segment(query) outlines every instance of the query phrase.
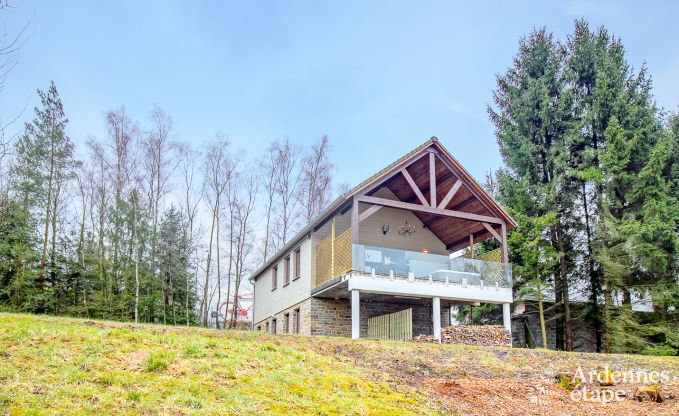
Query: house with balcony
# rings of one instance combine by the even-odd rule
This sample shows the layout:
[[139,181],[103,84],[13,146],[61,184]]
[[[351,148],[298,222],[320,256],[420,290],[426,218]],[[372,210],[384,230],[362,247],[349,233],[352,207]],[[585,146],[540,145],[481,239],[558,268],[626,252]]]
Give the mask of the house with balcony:
[[[441,327],[450,324],[450,309],[457,305],[502,304],[504,326],[511,331],[510,305],[513,300],[511,268],[508,263],[507,232],[516,227],[516,223],[484,190],[441,144],[436,138],[432,138],[341,196],[258,269],[250,278],[254,288],[253,320],[255,329],[275,333],[293,333],[361,338],[408,339],[420,334],[441,338]],[[495,239],[497,248],[475,256],[474,247],[487,239]]]

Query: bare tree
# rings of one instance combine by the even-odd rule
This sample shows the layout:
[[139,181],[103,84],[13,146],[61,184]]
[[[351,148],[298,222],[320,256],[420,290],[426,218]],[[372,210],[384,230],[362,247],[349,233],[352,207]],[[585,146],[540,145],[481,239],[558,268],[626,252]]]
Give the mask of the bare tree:
[[212,257],[212,247],[216,230],[217,236],[217,253],[216,251],[218,269],[217,278],[217,293],[218,297],[217,306],[217,312],[219,307],[221,286],[220,264],[219,261],[220,256],[218,242],[219,213],[221,201],[230,176],[233,172],[233,167],[234,163],[228,151],[229,143],[225,136],[218,135],[215,139],[208,147],[205,153],[205,159],[203,165],[203,174],[205,181],[205,198],[212,217],[208,243],[208,249],[206,262],[202,304],[201,303],[203,325],[207,327],[210,307],[210,300],[208,296],[210,272],[210,268]]
[[115,111],[109,111],[106,115],[106,125],[109,141],[109,146],[114,155],[111,167],[114,193],[112,248],[113,252],[113,273],[117,283],[120,279],[121,268],[120,259],[121,245],[125,238],[122,234],[121,215],[121,206],[126,198],[127,187],[130,180],[131,167],[131,144],[138,134],[138,126],[127,116],[124,106]]
[[[160,211],[160,202],[168,191],[168,182],[178,165],[178,160],[174,157],[171,139],[172,120],[160,107],[154,107],[149,116],[152,126],[148,132],[144,145],[148,187],[148,200],[150,209],[152,225],[151,232],[151,268],[153,273],[157,275],[156,258],[156,249],[159,217]],[[167,322],[165,309],[167,298],[165,285],[163,285],[163,323]]]
[[329,147],[329,141],[327,135],[324,135],[318,142],[312,145],[304,155],[301,166],[301,175],[299,191],[299,195],[307,224],[324,209],[329,201],[332,188],[332,174],[333,166],[328,157]]
[[[27,21],[15,35],[10,35],[4,26],[0,28],[0,94],[4,90],[9,74],[16,66],[19,60],[19,53],[22,47],[27,43],[31,36],[29,32],[31,28],[31,22]],[[5,134],[8,127],[17,121],[23,112],[22,110],[10,120],[6,121],[0,118],[0,170],[2,166],[3,159],[9,154],[10,148],[10,138]],[[6,13],[12,7],[8,0],[0,0],[0,12]]]
[[[199,191],[202,187],[201,180],[198,169],[198,162],[201,155],[188,144],[182,144],[178,146],[178,152],[180,159],[180,164],[182,184],[182,200],[181,204],[186,220],[185,237],[189,244],[194,258],[192,259],[194,279],[197,280],[198,266],[198,243],[196,238],[197,218],[200,201]],[[192,275],[187,273],[185,306],[186,320],[188,326],[190,323],[190,309],[189,300],[191,287],[190,276]]]
[[274,199],[276,195],[276,178],[278,177],[277,150],[274,142],[268,147],[264,156],[257,161],[258,178],[261,185],[265,192],[265,225],[263,241],[262,258],[262,262],[266,261],[270,251],[272,221],[273,219]]
[[235,251],[233,261],[235,274],[234,277],[234,288],[232,310],[232,320],[230,326],[232,328],[236,326],[238,314],[238,299],[239,291],[243,278],[248,271],[248,260],[253,247],[252,240],[252,236],[254,232],[252,224],[252,216],[256,202],[258,180],[253,176],[241,176],[238,182],[238,191],[233,203],[234,217],[234,221],[233,225],[236,231],[233,234],[235,238]]
[[101,284],[104,289],[104,300],[108,302],[110,300],[112,288],[106,272],[105,257],[106,252],[105,247],[105,241],[107,214],[110,196],[108,185],[109,172],[104,149],[102,145],[91,139],[88,143],[91,155],[91,167],[92,171],[91,178],[92,182],[91,187],[93,194],[93,208],[96,208],[96,222],[95,219],[95,209],[90,209],[92,228],[97,238],[97,249],[99,260],[99,272]]
[[279,208],[277,211],[277,221],[274,235],[276,238],[276,249],[283,246],[294,231],[298,223],[299,204],[298,191],[300,180],[299,166],[300,164],[300,148],[286,139],[279,142],[274,142],[274,146],[276,158],[276,163],[278,167],[275,186],[275,194],[277,198],[276,202]]

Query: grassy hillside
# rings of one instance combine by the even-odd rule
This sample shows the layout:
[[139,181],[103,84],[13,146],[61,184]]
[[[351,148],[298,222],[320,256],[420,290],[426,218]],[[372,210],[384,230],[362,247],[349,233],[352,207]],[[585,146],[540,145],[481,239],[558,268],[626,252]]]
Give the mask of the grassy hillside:
[[[542,414],[548,406],[568,413],[631,414],[679,414],[678,400],[671,399],[662,404],[627,401],[606,405],[570,401],[567,391],[553,382],[555,373],[574,370],[579,365],[587,370],[605,365],[644,368],[679,375],[679,360],[672,358],[557,353],[503,348],[487,348],[292,336],[278,336],[242,331],[225,331],[131,324],[0,313],[0,414],[157,414],[438,414],[442,413],[479,414]],[[532,403],[529,398],[541,387],[548,392],[539,404]],[[665,387],[666,395],[676,395],[677,379]]]

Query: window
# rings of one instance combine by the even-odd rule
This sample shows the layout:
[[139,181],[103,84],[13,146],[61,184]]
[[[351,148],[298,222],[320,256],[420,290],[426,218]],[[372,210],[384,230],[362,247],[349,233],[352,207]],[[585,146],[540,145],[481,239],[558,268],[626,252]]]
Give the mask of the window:
[[284,331],[285,333],[289,333],[290,331],[290,315],[289,313],[285,313],[284,316]]
[[277,321],[274,317],[274,319],[272,319],[272,334],[276,334],[277,332]]
[[294,333],[300,334],[300,309],[295,309],[294,312]]
[[290,283],[290,268],[291,264],[290,260],[290,256],[286,256],[284,262],[285,267],[284,272],[284,285],[286,285]]
[[257,327],[257,331],[261,331],[261,325],[258,325]]
[[266,332],[268,333],[270,329],[270,325],[269,322],[266,322]]
[[275,290],[277,287],[278,269],[277,265],[276,267],[275,265],[272,270],[272,290]]
[[301,249],[299,246],[294,252],[294,271],[293,280],[299,279],[301,275],[300,271],[301,267]]

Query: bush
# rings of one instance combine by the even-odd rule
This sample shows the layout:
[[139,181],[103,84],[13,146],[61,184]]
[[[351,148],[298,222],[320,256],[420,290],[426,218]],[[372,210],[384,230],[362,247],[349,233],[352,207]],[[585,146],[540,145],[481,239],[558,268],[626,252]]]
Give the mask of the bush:
[[641,353],[645,355],[664,356],[676,356],[679,351],[675,348],[667,344],[662,344],[651,347],[644,348]]

